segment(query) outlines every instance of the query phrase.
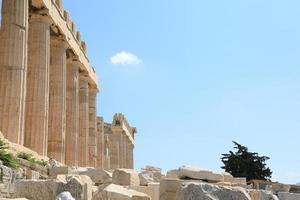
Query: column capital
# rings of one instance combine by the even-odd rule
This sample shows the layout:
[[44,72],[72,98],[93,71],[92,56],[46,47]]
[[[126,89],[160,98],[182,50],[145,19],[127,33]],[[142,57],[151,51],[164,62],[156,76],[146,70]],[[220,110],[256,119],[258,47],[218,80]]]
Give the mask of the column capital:
[[89,93],[93,94],[97,94],[99,91],[99,89],[98,88],[90,87],[89,88]]
[[51,45],[58,46],[63,47],[61,48],[67,49],[69,46],[69,44],[68,44],[64,35],[51,35],[50,40],[51,38]]
[[81,64],[83,63],[79,61],[77,56],[73,56],[68,58],[67,59],[67,66],[75,66],[79,68],[80,69],[83,64]]
[[32,23],[44,23],[50,26],[53,22],[50,16],[47,14],[39,12],[35,12],[37,13],[31,13],[30,15],[29,22]]

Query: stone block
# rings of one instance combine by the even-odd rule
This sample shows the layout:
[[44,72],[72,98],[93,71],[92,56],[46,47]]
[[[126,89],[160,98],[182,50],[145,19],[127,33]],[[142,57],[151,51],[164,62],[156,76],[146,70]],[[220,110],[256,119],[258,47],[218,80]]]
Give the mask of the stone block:
[[153,174],[146,172],[141,172],[140,174],[139,172],[140,185],[142,186],[146,186],[150,183],[151,183],[155,182],[153,176]]
[[199,199],[212,200],[251,200],[250,196],[248,194],[245,189],[241,188],[234,188],[217,186],[213,184],[205,183],[199,183],[187,182],[182,184],[180,189],[177,195],[177,199],[176,200]]
[[167,178],[162,180],[161,179],[159,193],[159,199],[162,200],[175,200],[177,198],[177,194],[181,187],[182,181],[183,180],[175,179],[171,179]]
[[227,182],[232,183],[234,179],[234,177],[229,173],[226,172],[222,173],[222,174],[224,178],[224,182]]
[[66,166],[63,166],[59,167],[54,167],[49,169],[49,178],[56,178],[58,174],[59,175],[67,175],[72,174],[72,169],[70,167]]
[[81,175],[85,175],[90,177],[93,182],[97,185],[105,184],[109,184],[112,183],[112,173],[101,169],[89,168],[84,169],[86,170],[82,170],[78,173]]
[[151,166],[147,166],[141,169],[141,173],[150,174],[153,178],[153,182],[160,182],[160,180],[161,180],[163,176],[161,172],[161,169],[157,167]]
[[277,194],[277,193],[282,192],[289,192],[291,187],[292,186],[284,184],[276,183],[274,184],[272,184],[271,189],[273,192]]
[[234,177],[233,181],[232,182],[232,186],[237,187],[242,187],[246,188],[247,184],[247,182],[246,178],[240,177]]
[[92,187],[93,183],[89,176],[81,175],[71,175],[66,177],[67,184],[64,187],[64,191],[69,191],[73,197],[77,200],[91,200],[92,198]]
[[66,183],[62,182],[58,180],[20,180],[15,183],[15,193],[12,195],[17,198],[23,198],[23,197],[27,198],[31,200],[42,200],[40,199],[47,200],[54,200],[57,195],[58,194],[64,191],[64,187]]
[[179,168],[178,173],[180,179],[190,179],[201,180],[209,182],[223,182],[224,180],[224,176],[220,173],[216,173],[211,171],[193,167],[183,166]]
[[282,200],[300,200],[300,194],[293,193],[283,192],[279,192],[278,195],[279,199]]
[[103,191],[100,190],[94,195],[92,200],[103,200],[101,199],[110,200],[150,200],[151,198],[147,195],[143,193],[120,186],[120,185],[111,184],[102,190]]
[[160,183],[149,183],[148,186],[127,186],[128,189],[137,190],[135,191],[141,192],[148,195],[151,199],[152,200],[159,200],[159,193]]
[[28,169],[26,171],[26,179],[31,179],[36,180],[40,178],[40,173],[36,171]]
[[176,169],[168,171],[166,177],[168,178],[179,179],[179,171]]
[[117,169],[113,172],[112,181],[113,183],[119,185],[130,186],[128,185],[135,186],[139,186],[140,184],[139,176],[138,173],[131,169]]
[[40,180],[20,180],[15,183],[15,192],[12,196],[18,198],[24,197],[33,200],[52,200],[56,198],[58,194],[68,191],[77,200],[91,200],[92,196],[92,183],[91,179],[87,176],[81,175],[74,175],[70,176],[62,175],[58,175],[58,179]]
[[263,190],[248,190],[248,194],[250,195],[251,199],[252,200],[279,200],[277,196],[275,196],[272,192]]

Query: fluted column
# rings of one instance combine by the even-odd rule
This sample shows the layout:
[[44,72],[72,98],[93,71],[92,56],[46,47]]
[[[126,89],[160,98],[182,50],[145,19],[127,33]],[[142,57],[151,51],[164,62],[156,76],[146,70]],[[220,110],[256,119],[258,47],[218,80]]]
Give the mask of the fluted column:
[[66,107],[67,105],[66,112],[66,159],[65,163],[70,166],[78,166],[78,148],[79,126],[79,68],[81,63],[75,59],[71,58],[67,60],[67,84]]
[[88,146],[89,136],[89,90],[88,81],[89,79],[83,75],[80,74],[79,77],[79,128],[78,149],[78,165],[82,167],[88,166],[89,162],[89,150]]
[[126,139],[126,168],[130,169],[131,168],[130,164],[131,166],[130,161],[130,143],[129,145],[130,141],[128,137]]
[[97,146],[96,165],[97,168],[104,169],[105,156],[105,152],[104,135],[104,122],[102,117],[97,117],[97,134]]
[[96,133],[97,129],[96,112],[96,98],[98,91],[98,89],[96,88],[91,88],[90,86],[89,91],[89,144],[88,142],[89,150],[89,166],[92,167],[96,167],[97,157],[97,137]]
[[49,115],[49,120],[48,144],[48,156],[62,163],[66,162],[65,161],[65,140],[66,118],[66,52],[67,44],[62,37],[53,36],[51,39],[51,48],[50,71],[50,79]]
[[110,168],[113,169],[121,168],[121,164],[120,149],[120,132],[116,132],[112,131],[114,132],[110,135],[109,136],[109,144],[108,142],[110,157]]
[[50,31],[51,19],[47,16],[43,16],[39,14],[31,14],[30,20],[28,42],[28,54],[27,87],[25,115],[25,138],[24,145],[29,148],[39,153],[40,155],[47,156],[48,130],[49,89],[49,76],[50,54]]
[[134,167],[133,152],[134,145],[130,142],[129,147],[129,169],[133,169]]
[[27,47],[28,13],[28,0],[2,0],[2,22],[0,36],[0,129],[6,138],[13,142],[23,145],[24,141],[24,116],[25,106],[26,84]]

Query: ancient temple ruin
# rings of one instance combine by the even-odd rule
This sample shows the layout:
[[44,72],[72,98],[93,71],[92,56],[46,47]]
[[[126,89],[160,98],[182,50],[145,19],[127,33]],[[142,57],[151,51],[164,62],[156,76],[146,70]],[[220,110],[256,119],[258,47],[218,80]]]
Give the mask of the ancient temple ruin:
[[87,166],[107,169],[123,167],[128,168],[133,168],[133,159],[134,137],[136,129],[130,126],[123,114],[115,114],[112,124],[105,123],[101,117],[97,117],[96,98],[100,88],[95,71],[87,56],[87,45],[81,38],[81,34],[77,31],[75,23],[71,19],[70,15],[63,7],[61,0],[2,0],[2,10],[0,36],[0,130],[9,141],[28,147],[41,155],[50,157],[64,164],[71,166]]

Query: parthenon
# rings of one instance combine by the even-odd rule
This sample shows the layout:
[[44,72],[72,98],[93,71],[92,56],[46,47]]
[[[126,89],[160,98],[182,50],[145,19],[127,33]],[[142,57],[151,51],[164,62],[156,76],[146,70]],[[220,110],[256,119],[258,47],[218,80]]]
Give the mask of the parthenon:
[[133,155],[135,128],[130,126],[123,114],[116,114],[111,124],[105,123],[101,117],[97,117],[96,99],[100,88],[95,71],[87,56],[87,45],[81,38],[81,34],[77,30],[75,23],[71,19],[70,14],[64,9],[61,0],[2,0],[2,11],[0,35],[0,130],[9,141],[28,147],[41,155],[53,158],[63,164],[84,167],[89,166],[103,169],[128,168],[133,168]]

